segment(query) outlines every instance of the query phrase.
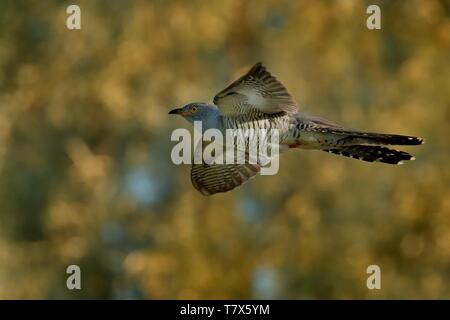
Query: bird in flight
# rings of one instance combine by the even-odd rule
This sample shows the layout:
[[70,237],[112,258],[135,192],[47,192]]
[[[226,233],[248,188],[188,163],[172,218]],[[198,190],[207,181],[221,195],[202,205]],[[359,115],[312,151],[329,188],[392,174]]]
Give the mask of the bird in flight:
[[[202,103],[190,103],[181,108],[172,109],[169,114],[181,115],[190,122],[201,121],[205,130],[211,128],[221,130],[247,128],[272,130],[278,129],[280,151],[294,148],[320,150],[334,154],[370,162],[378,162],[390,164],[401,164],[407,160],[416,159],[407,152],[396,150],[385,146],[398,145],[419,145],[423,143],[423,139],[418,137],[392,134],[375,133],[349,129],[318,117],[299,112],[296,103],[281,82],[271,75],[261,63],[257,63],[245,74],[215,96],[213,100],[214,104]],[[239,186],[260,173],[263,163],[208,164],[206,163],[194,164],[191,169],[191,180],[194,187],[204,195],[211,195],[217,193],[229,191]]]

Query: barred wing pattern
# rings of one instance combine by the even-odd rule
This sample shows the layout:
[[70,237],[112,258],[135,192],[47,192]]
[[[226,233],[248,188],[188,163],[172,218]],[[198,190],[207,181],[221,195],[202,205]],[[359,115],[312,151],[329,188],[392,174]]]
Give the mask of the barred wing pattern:
[[297,107],[291,96],[283,85],[275,77],[271,75],[261,63],[256,63],[248,72],[225,89],[218,93],[214,98],[214,102],[221,110],[222,114],[230,116],[248,113],[260,113],[273,114],[283,112],[288,112],[290,113],[297,112]]
[[[199,141],[194,152],[194,159],[199,157],[203,160],[201,164],[193,162],[191,169],[191,181],[194,187],[204,195],[210,195],[222,192],[227,192],[243,184],[253,177],[260,173],[261,165],[258,159],[254,158],[249,154],[244,145],[237,143],[237,150],[223,146],[223,150],[215,150],[214,155],[206,156],[202,153],[210,142]],[[231,164],[226,163],[229,159],[226,157],[231,157]],[[236,152],[240,149],[243,152]]]
[[259,173],[261,168],[258,164],[214,164],[210,165],[203,163],[205,164],[193,164],[191,171],[191,180],[194,187],[204,195],[210,195],[231,190],[241,185]]

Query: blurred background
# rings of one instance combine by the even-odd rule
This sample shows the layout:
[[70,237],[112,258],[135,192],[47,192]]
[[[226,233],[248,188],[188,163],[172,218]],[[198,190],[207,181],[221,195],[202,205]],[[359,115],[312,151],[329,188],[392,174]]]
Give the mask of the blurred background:
[[[450,298],[450,152],[449,148],[450,96],[450,3],[446,1],[368,1],[352,0],[330,1],[11,1],[0,1],[0,298],[206,299],[211,298],[339,299],[348,298]],[[214,95],[259,60],[286,85],[303,110],[356,129],[421,136],[427,138],[424,146],[405,148],[418,158],[402,166],[365,163],[316,151],[289,152],[281,158],[281,170],[276,176],[261,176],[235,191],[205,198],[190,185],[190,165],[175,166],[170,159],[172,129],[191,126],[182,119],[166,114],[172,107],[195,101],[211,101]],[[75,263],[82,269],[82,290],[69,291],[66,287],[66,268]],[[378,3],[382,13],[382,30],[366,29],[366,7]],[[69,4],[80,5],[82,30],[66,29],[66,9]],[[373,263],[381,267],[382,290],[368,290],[366,268]]]

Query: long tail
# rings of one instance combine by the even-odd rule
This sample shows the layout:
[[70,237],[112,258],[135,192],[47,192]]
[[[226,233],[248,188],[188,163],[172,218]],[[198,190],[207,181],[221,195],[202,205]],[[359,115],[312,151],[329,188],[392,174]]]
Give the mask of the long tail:
[[[342,146],[357,145],[419,145],[423,144],[424,140],[419,137],[409,136],[393,134],[386,134],[340,129],[333,129],[325,128],[323,133],[327,135],[333,135],[333,142],[338,145]],[[319,129],[314,129],[314,131],[322,131]]]
[[379,162],[391,164],[401,164],[406,160],[414,160],[415,158],[410,154],[406,152],[388,148],[382,145],[418,145],[423,144],[424,140],[418,137],[390,134],[384,134],[347,130],[338,130],[327,131],[332,134],[334,138],[332,145],[323,147],[322,150],[328,152],[369,162]]
[[414,160],[415,158],[410,154],[406,152],[387,148],[386,147],[378,146],[357,145],[355,146],[349,146],[340,148],[328,149],[321,149],[324,151],[343,156],[354,158],[360,160],[371,162],[379,162],[391,164],[402,164],[406,160]]

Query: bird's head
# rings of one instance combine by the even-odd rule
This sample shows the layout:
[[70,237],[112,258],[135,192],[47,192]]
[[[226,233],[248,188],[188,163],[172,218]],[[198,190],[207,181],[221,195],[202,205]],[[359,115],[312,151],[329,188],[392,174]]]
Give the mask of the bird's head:
[[201,121],[206,122],[210,119],[215,119],[217,115],[220,115],[219,109],[214,105],[203,103],[190,103],[181,108],[177,108],[170,111],[169,114],[175,114],[183,116],[187,120],[192,123],[195,121]]

